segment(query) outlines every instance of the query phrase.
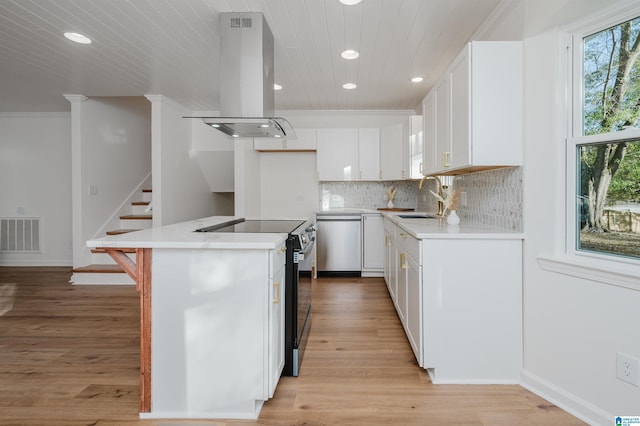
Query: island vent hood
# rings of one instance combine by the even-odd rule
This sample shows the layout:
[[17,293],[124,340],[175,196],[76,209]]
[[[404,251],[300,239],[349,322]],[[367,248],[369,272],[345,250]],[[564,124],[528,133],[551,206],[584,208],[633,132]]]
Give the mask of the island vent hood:
[[295,139],[295,131],[286,119],[274,116],[274,45],[273,36],[261,12],[228,12],[220,14],[220,109],[221,117],[201,117],[205,123],[233,137],[242,138],[280,138]]

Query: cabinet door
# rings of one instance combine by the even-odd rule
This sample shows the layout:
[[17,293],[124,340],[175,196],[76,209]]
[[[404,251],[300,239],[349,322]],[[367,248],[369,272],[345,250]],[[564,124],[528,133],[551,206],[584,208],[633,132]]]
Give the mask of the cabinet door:
[[363,233],[363,239],[362,256],[363,254],[362,267],[363,271],[371,270],[376,271],[382,270],[384,266],[384,229],[382,216],[378,214],[365,214],[362,219]]
[[285,321],[284,297],[285,295],[285,270],[284,264],[271,280],[269,307],[269,369],[268,373],[269,399],[273,396],[277,384],[283,370],[285,357],[284,350],[285,343],[284,339]]
[[451,82],[450,87],[451,92],[450,96],[451,104],[451,145],[450,168],[456,168],[463,167],[471,164],[470,152],[471,150],[470,129],[471,124],[470,119],[470,66],[469,53],[468,46],[453,64],[450,75]]
[[426,175],[433,174],[436,170],[435,165],[436,151],[435,147],[436,139],[436,118],[435,91],[431,90],[423,101],[423,143],[422,160],[423,168],[422,173]]
[[405,330],[407,329],[407,308],[408,284],[407,261],[408,256],[405,252],[398,248],[397,251],[397,257],[398,261],[397,270],[397,312]]
[[435,98],[436,119],[435,132],[436,136],[435,151],[435,167],[436,171],[444,171],[451,166],[450,162],[451,152],[451,138],[450,121],[451,117],[450,102],[450,77],[448,74],[436,87],[434,92]]
[[397,125],[388,126],[381,128],[380,149],[380,179],[385,181],[402,179],[402,169],[403,165],[402,160],[403,156],[402,154],[403,150],[402,146],[403,136],[402,124]]
[[298,137],[294,140],[286,140],[286,148],[289,150],[315,151],[317,146],[317,136],[316,129],[300,128],[295,129],[296,137]]
[[359,174],[356,179],[370,181],[378,181],[380,178],[380,130],[377,128],[366,128],[362,129],[358,129],[358,152]]
[[422,162],[423,139],[422,120],[422,116],[416,116],[418,115],[409,117],[408,152],[408,168],[406,168],[409,172],[409,179],[420,179],[422,176],[423,163]]
[[406,324],[405,328],[407,336],[419,365],[422,366],[422,284],[421,269],[417,262],[412,257],[407,254],[405,258],[404,268],[404,272],[406,276],[407,294],[407,305],[405,318]]
[[359,173],[358,150],[358,129],[317,129],[317,155],[318,177],[319,181],[344,181],[357,180]]

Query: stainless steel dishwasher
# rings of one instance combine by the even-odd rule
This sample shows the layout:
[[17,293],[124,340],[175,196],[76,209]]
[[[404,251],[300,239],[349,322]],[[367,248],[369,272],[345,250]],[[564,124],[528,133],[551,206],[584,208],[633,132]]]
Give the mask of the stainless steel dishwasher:
[[360,275],[361,271],[361,215],[327,215],[317,214],[316,219],[317,230],[316,232],[317,270],[319,274],[324,273]]

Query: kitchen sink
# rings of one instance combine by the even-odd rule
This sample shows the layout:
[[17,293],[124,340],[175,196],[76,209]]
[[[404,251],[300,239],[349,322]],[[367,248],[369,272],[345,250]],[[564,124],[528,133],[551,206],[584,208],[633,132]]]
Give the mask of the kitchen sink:
[[399,214],[397,215],[399,218],[406,219],[437,219],[438,217],[433,215],[419,214]]

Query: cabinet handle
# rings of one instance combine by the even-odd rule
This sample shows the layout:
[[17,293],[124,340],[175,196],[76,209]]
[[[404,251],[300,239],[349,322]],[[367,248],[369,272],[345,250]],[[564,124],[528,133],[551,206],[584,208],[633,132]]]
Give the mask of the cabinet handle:
[[443,152],[442,159],[442,163],[443,167],[448,167],[450,166],[449,162],[450,152]]
[[287,252],[286,251],[286,246],[282,246],[284,247],[281,247],[278,251],[279,254]]
[[385,236],[385,246],[389,247],[390,245],[391,247],[390,238],[388,236]]
[[403,238],[407,238],[408,236],[408,234],[404,233],[400,233],[400,236]]
[[419,165],[419,173],[422,174],[423,174],[423,162],[420,162]]
[[280,283],[278,282],[273,282],[274,292],[274,298],[272,302],[274,304],[279,304],[280,302]]
[[400,253],[400,268],[404,270],[407,269],[406,258],[406,254],[404,253]]

